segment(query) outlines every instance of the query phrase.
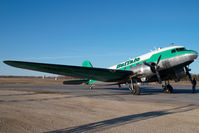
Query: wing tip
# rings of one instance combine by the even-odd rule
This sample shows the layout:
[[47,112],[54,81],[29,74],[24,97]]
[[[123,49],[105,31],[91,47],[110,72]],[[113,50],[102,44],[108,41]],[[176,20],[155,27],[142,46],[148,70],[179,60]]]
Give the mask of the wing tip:
[[2,61],[4,62],[2,63],[9,64],[10,61],[9,60],[5,60],[6,61]]
[[11,65],[17,61],[8,60],[4,60],[6,61],[4,61],[2,62],[8,65]]

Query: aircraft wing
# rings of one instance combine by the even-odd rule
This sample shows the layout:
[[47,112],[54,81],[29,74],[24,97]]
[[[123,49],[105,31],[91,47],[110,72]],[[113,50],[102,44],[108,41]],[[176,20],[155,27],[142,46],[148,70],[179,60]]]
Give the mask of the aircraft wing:
[[5,64],[19,68],[27,69],[32,70],[43,72],[51,73],[54,74],[70,76],[86,79],[99,80],[99,81],[112,82],[116,82],[128,77],[129,76],[133,74],[133,72],[132,71],[122,70],[111,69],[99,68],[83,67],[79,66],[61,65],[54,64],[36,63],[32,62],[14,61],[4,61]]

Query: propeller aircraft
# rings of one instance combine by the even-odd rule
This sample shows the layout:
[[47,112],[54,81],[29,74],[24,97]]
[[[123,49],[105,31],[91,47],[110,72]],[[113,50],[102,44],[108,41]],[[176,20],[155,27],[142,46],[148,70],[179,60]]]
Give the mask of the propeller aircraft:
[[164,92],[169,93],[173,93],[173,88],[168,81],[171,80],[180,81],[181,78],[188,76],[193,85],[192,79],[193,80],[188,67],[198,56],[197,52],[193,50],[188,50],[183,46],[169,46],[171,47],[160,48],[135,58],[126,61],[108,68],[97,68],[92,66],[91,62],[87,60],[82,63],[82,66],[63,65],[53,64],[40,63],[19,61],[14,61],[8,60],[3,62],[6,64],[15,67],[20,68],[50,73],[55,74],[80,78],[82,80],[74,80],[64,81],[63,84],[74,85],[83,84],[90,85],[91,88],[97,85],[117,85],[120,87],[121,84],[128,84],[130,92],[134,95],[140,95],[140,90],[139,83],[157,82],[162,84],[162,81],[165,81],[165,85],[163,85]]

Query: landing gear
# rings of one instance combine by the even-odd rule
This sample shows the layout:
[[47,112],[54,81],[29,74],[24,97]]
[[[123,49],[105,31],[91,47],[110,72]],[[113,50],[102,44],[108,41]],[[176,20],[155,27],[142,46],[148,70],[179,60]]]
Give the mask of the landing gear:
[[89,87],[91,91],[92,90],[94,89],[94,85],[92,85]]
[[130,92],[134,95],[140,95],[140,87],[139,86],[134,84],[130,84],[129,87]]
[[132,78],[130,78],[130,82],[129,87],[130,92],[134,95],[140,95],[140,88],[137,84],[133,83]]
[[189,72],[190,71],[192,70],[187,67],[185,67],[185,69],[186,73],[189,78],[190,81],[192,85],[192,93],[195,93],[196,84],[197,84],[195,77],[194,80]]
[[173,93],[173,87],[170,85],[166,85],[162,88],[164,89],[164,93]]
[[165,80],[165,85],[161,86],[163,87],[164,93],[173,93],[173,87],[170,85],[169,80],[167,84]]

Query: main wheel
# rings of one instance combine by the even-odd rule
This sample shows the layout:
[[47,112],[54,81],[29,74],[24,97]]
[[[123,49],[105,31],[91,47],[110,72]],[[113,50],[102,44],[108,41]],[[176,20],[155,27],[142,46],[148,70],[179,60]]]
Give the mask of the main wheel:
[[170,85],[168,85],[168,86],[170,93],[173,93],[173,87]]
[[166,85],[164,88],[164,93],[173,93],[173,87],[170,85]]
[[140,87],[137,85],[132,85],[134,86],[130,85],[129,88],[132,94],[135,95],[140,95]]

